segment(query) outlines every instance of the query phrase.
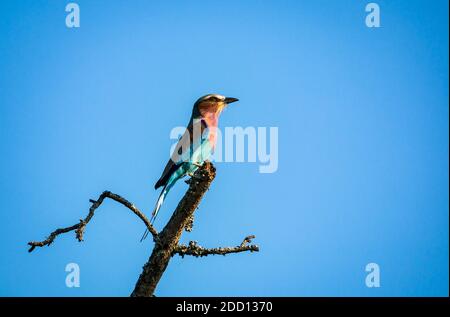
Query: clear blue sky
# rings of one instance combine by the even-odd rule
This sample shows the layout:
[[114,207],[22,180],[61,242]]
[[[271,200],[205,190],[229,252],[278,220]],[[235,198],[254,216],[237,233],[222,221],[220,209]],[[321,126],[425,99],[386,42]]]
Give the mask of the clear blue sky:
[[[381,8],[381,28],[371,30],[365,26],[365,1],[131,1],[77,1],[81,10],[81,28],[72,30],[65,27],[65,1],[1,0],[0,5],[0,194],[2,227],[0,234],[0,296],[129,296],[153,246],[151,239],[138,243],[144,228],[140,221],[126,209],[108,200],[87,228],[84,243],[78,243],[72,233],[59,237],[52,246],[28,254],[26,242],[42,239],[57,227],[72,225],[87,214],[90,198],[95,198],[105,189],[124,195],[149,215],[159,193],[152,188],[168,158],[170,129],[187,123],[193,102],[202,95],[213,91],[241,99],[223,114],[220,126],[278,126],[279,130],[279,169],[274,174],[260,174],[256,163],[217,163],[217,178],[198,210],[193,233],[183,234],[182,241],[196,240],[205,247],[236,245],[248,234],[256,234],[261,252],[201,258],[173,258],[157,290],[157,295],[394,296],[447,296],[449,284],[449,180],[448,1],[377,1]],[[171,192],[155,225],[161,228],[187,187],[181,182]],[[81,265],[81,288],[65,287],[65,266],[72,261]],[[381,267],[381,288],[365,287],[365,266],[374,261]]]

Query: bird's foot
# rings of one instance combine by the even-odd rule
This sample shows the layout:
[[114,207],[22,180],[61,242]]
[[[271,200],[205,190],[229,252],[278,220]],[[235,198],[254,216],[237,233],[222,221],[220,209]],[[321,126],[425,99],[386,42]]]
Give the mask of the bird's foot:
[[202,164],[197,162],[193,162],[192,164],[198,167],[202,167]]
[[186,180],[185,179],[185,183],[189,185],[189,183],[190,185],[193,177],[194,179],[194,174],[192,173],[187,173],[187,176],[191,177],[190,178]]
[[193,179],[196,180],[201,180],[201,178],[197,176],[193,173],[187,173],[187,174],[190,178],[186,180],[185,181],[186,184],[191,184],[191,183]]

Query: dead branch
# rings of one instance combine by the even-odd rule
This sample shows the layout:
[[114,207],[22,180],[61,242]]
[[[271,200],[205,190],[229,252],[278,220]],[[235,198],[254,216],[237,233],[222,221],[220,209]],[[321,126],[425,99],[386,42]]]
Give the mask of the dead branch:
[[144,214],[130,202],[124,198],[116,194],[106,191],[101,194],[97,200],[89,200],[92,204],[85,219],[81,219],[80,222],[70,227],[56,229],[44,241],[27,243],[30,247],[29,252],[31,252],[37,247],[41,247],[52,244],[58,235],[72,231],[76,231],[76,237],[78,241],[82,241],[85,228],[94,215],[95,211],[103,202],[105,198],[109,198],[123,205],[129,209],[142,220],[149,231],[152,235],[155,243],[151,256],[143,268],[143,271],[139,277],[131,296],[136,297],[148,297],[153,296],[156,287],[169,262],[173,255],[178,254],[183,257],[186,255],[201,256],[218,254],[222,255],[247,251],[253,252],[259,250],[258,245],[248,245],[255,236],[247,236],[239,246],[231,247],[207,249],[200,246],[195,242],[190,242],[188,246],[182,245],[178,245],[183,230],[191,231],[194,219],[193,216],[194,212],[198,207],[201,200],[215,177],[215,169],[211,162],[205,162],[194,174],[188,182],[189,188],[175,210],[170,219],[162,231],[158,233]]
[[232,247],[226,247],[212,248],[208,249],[201,246],[195,241],[190,241],[188,246],[184,245],[177,245],[173,251],[173,255],[177,254],[183,257],[187,255],[198,257],[201,257],[211,255],[227,255],[225,254],[244,252],[246,251],[255,252],[259,251],[259,247],[256,245],[247,245],[256,237],[252,235],[245,238],[242,243],[238,246]]
[[115,201],[120,203],[129,209],[142,220],[153,237],[155,242],[158,240],[158,234],[154,227],[151,224],[147,217],[133,204],[124,198],[120,196],[109,191],[104,191],[97,200],[89,200],[92,204],[89,210],[89,212],[85,219],[80,219],[80,222],[70,227],[62,228],[57,229],[50,234],[47,239],[39,242],[32,241],[27,243],[30,247],[29,252],[31,252],[37,247],[48,246],[53,243],[56,237],[61,234],[76,230],[75,231],[77,240],[81,242],[83,240],[83,236],[86,226],[93,217],[96,210],[103,202],[105,198],[109,198]]
[[164,228],[159,234],[160,244],[156,244],[148,261],[144,266],[141,274],[131,295],[133,297],[149,297],[153,295],[154,291],[172,256],[173,251],[177,246],[182,233],[184,229],[188,224],[194,212],[197,208],[203,196],[209,188],[211,183],[215,177],[216,173],[214,166],[209,162],[205,162],[194,174],[189,182],[189,188],[179,203],[172,215],[169,221]]

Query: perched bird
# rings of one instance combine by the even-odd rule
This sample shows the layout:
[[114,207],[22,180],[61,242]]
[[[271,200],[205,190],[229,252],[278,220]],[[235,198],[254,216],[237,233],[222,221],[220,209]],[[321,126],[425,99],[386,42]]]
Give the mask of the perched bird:
[[[192,114],[185,132],[178,142],[171,157],[166,165],[160,178],[155,185],[155,189],[163,187],[152,213],[151,222],[153,223],[166,196],[174,184],[180,179],[187,175],[192,176],[195,171],[213,154],[216,143],[218,122],[219,117],[224,108],[229,104],[238,101],[238,98],[227,97],[217,94],[208,94],[198,99],[193,106]],[[148,233],[147,229],[141,240],[145,239]]]

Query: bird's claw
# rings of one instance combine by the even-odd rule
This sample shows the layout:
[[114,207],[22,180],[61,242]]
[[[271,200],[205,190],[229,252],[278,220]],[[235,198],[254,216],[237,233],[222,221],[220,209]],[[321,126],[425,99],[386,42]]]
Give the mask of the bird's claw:
[[197,176],[193,173],[187,173],[187,174],[190,178],[186,180],[185,181],[186,184],[191,184],[192,180],[193,179],[197,180],[201,180],[201,178]]

